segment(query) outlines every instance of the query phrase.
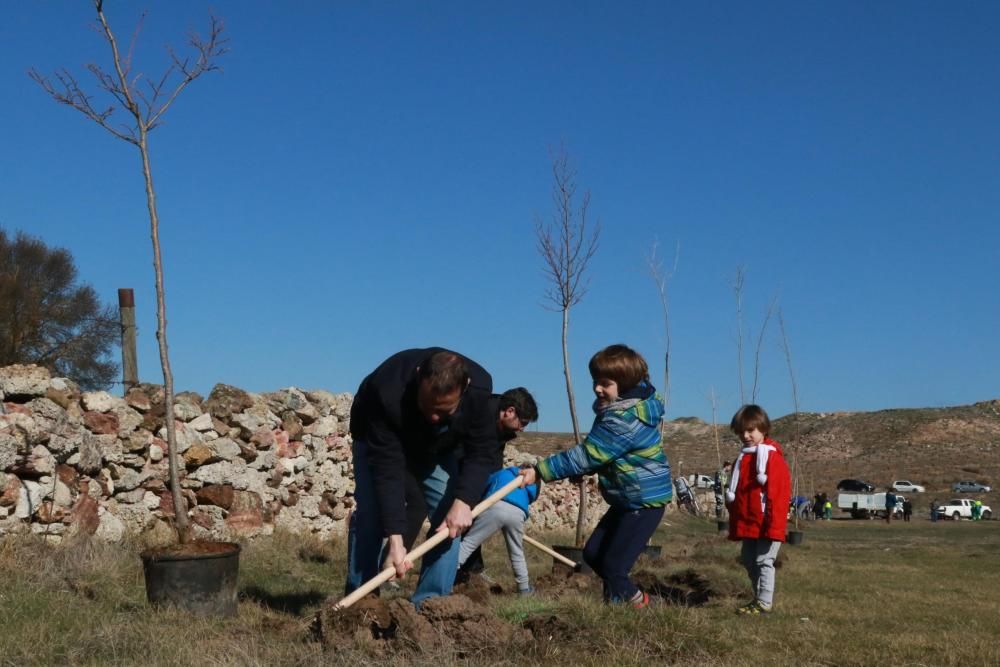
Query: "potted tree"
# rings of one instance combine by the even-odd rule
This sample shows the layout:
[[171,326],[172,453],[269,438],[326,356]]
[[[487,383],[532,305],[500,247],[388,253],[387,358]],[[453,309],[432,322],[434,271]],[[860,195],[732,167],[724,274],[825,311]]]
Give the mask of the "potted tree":
[[[224,542],[197,542],[192,540],[186,503],[181,493],[174,413],[174,385],[169,356],[164,280],[157,205],[149,148],[149,133],[161,123],[164,114],[188,85],[204,74],[218,69],[217,61],[226,51],[222,22],[212,16],[208,37],[191,36],[192,55],[182,58],[168,48],[171,63],[161,78],[151,79],[133,69],[131,44],[124,56],[103,10],[104,0],[93,0],[100,32],[109,46],[113,68],[110,72],[95,64],[87,65],[99,87],[112,101],[107,108],[95,108],[92,97],[83,90],[74,76],[65,70],[56,73],[56,83],[32,69],[29,74],[53,99],[80,112],[119,139],[135,146],[140,157],[151,233],[157,308],[157,337],[164,384],[164,414],[168,451],[169,481],[178,543],[167,548],[142,552],[148,598],[153,605],[172,604],[201,613],[232,615],[236,612],[236,603],[239,544]],[[112,113],[117,110],[123,112],[128,123],[111,123]]]

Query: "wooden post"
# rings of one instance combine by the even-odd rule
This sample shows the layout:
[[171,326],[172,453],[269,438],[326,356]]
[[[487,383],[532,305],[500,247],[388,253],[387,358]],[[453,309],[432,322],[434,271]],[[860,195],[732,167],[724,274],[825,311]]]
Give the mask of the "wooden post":
[[127,393],[129,389],[138,384],[136,345],[136,334],[134,300],[133,288],[120,288],[118,292],[122,341],[121,346],[122,353],[123,393]]

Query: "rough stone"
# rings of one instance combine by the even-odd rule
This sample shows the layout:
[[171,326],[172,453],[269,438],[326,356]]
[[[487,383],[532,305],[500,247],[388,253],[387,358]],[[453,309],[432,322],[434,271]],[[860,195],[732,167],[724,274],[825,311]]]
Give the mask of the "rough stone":
[[241,452],[240,446],[232,440],[227,438],[218,438],[205,444],[212,452],[216,460],[231,461],[237,458]]
[[191,447],[185,451],[183,455],[185,466],[189,469],[193,469],[204,465],[212,461],[217,460],[213,451],[207,446],[203,444],[199,444]]
[[238,462],[221,461],[217,463],[212,463],[201,467],[189,474],[189,478],[203,482],[205,484],[220,484],[231,483],[235,486],[243,475],[246,468],[245,464]]
[[218,383],[212,390],[203,407],[204,411],[226,422],[236,414],[252,407],[254,403],[248,392],[233,386]]
[[148,412],[152,406],[152,402],[148,394],[135,386],[126,392],[125,401],[128,406],[142,413]]
[[32,365],[12,365],[0,369],[0,390],[8,401],[15,397],[34,397],[45,396],[49,386],[51,376],[48,370],[43,367]]
[[123,438],[123,446],[127,451],[136,453],[141,452],[145,452],[154,440],[153,434],[145,429],[139,429],[129,434],[127,438]]
[[106,412],[88,411],[83,414],[84,425],[93,433],[100,435],[113,434],[117,434],[119,427],[119,420],[115,415]]
[[[215,430],[215,423],[217,420],[207,413],[200,414],[189,422],[190,427],[202,433]],[[226,427],[225,431],[228,431],[228,427]]]
[[0,476],[3,480],[3,487],[0,493],[0,507],[16,507],[22,492],[22,484],[19,478],[14,475],[0,472]]
[[214,505],[228,510],[232,506],[234,498],[234,490],[232,485],[206,485],[197,491],[195,495],[198,501],[199,505]]
[[38,510],[42,501],[43,491],[41,485],[36,482],[28,480],[22,480],[22,484],[14,515],[21,519],[26,519],[34,515]]
[[76,383],[65,378],[52,378],[47,389],[45,394],[46,398],[65,410],[78,403],[81,395],[80,389]]
[[81,403],[86,411],[107,412],[111,410],[119,400],[124,403],[123,399],[118,399],[114,397],[109,393],[105,391],[97,391],[93,392],[83,392],[81,399]]
[[306,433],[321,438],[337,434],[339,425],[338,419],[335,416],[329,415],[320,418],[315,422],[304,429]]
[[143,415],[134,409],[123,403],[116,403],[111,412],[118,420],[119,424],[118,434],[120,438],[126,438],[143,423]]
[[123,538],[126,528],[124,523],[114,514],[104,507],[98,508],[98,525],[96,529],[95,536],[109,542],[119,542]]
[[12,435],[6,432],[0,431],[0,470],[6,470],[12,467],[18,459],[18,455],[19,443]]
[[[184,422],[190,422],[203,415],[199,405],[181,401],[175,401],[174,410],[174,418]],[[209,415],[209,420],[212,418]]]

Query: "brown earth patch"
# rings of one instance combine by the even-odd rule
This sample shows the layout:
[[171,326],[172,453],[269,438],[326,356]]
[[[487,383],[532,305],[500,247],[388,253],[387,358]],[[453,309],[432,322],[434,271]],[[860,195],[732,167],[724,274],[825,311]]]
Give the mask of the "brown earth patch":
[[535,639],[529,631],[502,621],[488,608],[464,595],[455,594],[425,600],[419,611],[407,600],[397,598],[387,602],[375,597],[365,598],[346,610],[334,610],[334,603],[328,603],[318,612],[314,626],[320,640],[327,649],[334,650],[346,640],[365,644],[376,653],[399,652],[436,652],[442,650],[451,651],[460,658],[485,651],[515,651],[529,648]]

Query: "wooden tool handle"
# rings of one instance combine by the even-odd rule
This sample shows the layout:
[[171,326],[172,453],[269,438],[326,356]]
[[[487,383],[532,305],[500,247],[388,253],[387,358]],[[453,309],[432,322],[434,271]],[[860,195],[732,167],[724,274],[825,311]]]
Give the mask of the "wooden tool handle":
[[[384,569],[377,575],[357,589],[339,601],[334,607],[334,611],[344,610],[395,576],[395,567],[391,565]],[[523,478],[519,475],[475,506],[472,511],[472,517],[474,518],[498,502],[515,489],[521,487]],[[440,530],[411,551],[406,554],[405,559],[414,562],[443,541],[448,538],[448,530]]]
[[535,540],[527,535],[523,535],[523,540],[527,543],[550,555],[555,559],[572,568],[576,569],[579,565],[578,563],[561,554],[560,554],[547,546]]

